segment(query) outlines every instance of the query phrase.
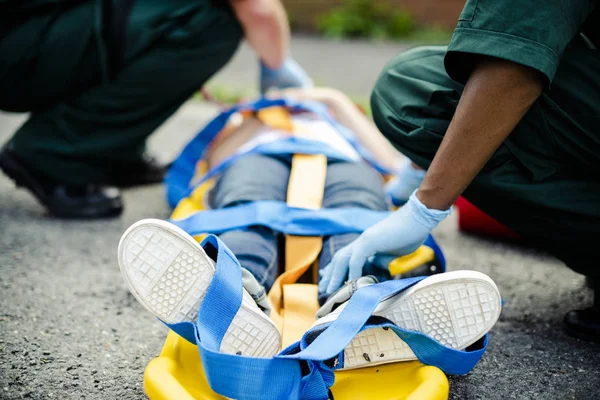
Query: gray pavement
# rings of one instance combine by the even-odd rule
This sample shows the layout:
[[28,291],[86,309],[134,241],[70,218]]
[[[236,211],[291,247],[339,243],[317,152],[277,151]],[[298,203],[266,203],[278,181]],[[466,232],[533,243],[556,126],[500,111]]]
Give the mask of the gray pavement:
[[[381,70],[390,59],[402,51],[412,46],[412,44],[392,42],[372,42],[361,40],[348,41],[320,40],[303,36],[294,38],[292,49],[292,55],[308,72],[317,85],[327,85],[342,89],[349,95],[367,98],[370,93]],[[218,74],[214,78],[211,84],[239,89],[248,89],[248,83],[256,80],[259,73],[256,57],[248,46],[242,45],[230,63]]]
[[[27,192],[14,189],[12,182],[0,174],[0,399],[144,399],[142,382],[144,366],[159,353],[167,329],[139,306],[125,288],[116,263],[116,249],[120,235],[131,223],[146,217],[166,218],[169,214],[160,185],[124,191],[126,210],[121,218],[105,221],[60,221],[50,218]],[[600,347],[567,337],[560,328],[564,312],[591,302],[591,294],[583,279],[550,256],[538,251],[460,234],[454,214],[436,230],[435,234],[446,255],[450,269],[475,269],[488,274],[496,281],[506,302],[501,319],[491,332],[489,349],[478,366],[468,376],[451,378],[451,399],[600,399]],[[366,95],[382,66],[402,46],[392,45],[370,46],[363,43],[353,46],[302,39],[294,42],[295,55],[323,83],[337,86],[356,95]],[[204,104],[188,103],[151,138],[150,148],[166,161],[175,156],[180,148],[216,110]],[[248,82],[255,75],[244,66],[253,60],[250,54],[243,50],[219,77],[224,82]],[[0,142],[5,141],[25,117],[0,113]],[[343,75],[332,68],[332,61],[344,64]]]

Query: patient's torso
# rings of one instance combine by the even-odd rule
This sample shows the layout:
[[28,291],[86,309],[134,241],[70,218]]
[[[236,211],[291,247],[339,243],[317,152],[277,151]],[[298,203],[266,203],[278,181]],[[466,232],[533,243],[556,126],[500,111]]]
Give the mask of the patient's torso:
[[292,135],[322,143],[346,156],[351,159],[360,160],[360,156],[352,146],[331,124],[310,113],[303,113],[291,116],[294,128],[293,133],[271,127],[265,124],[255,117],[248,117],[242,121],[233,121],[221,132],[209,149],[207,156],[209,168],[217,165],[239,150],[254,148],[258,144],[280,140]]

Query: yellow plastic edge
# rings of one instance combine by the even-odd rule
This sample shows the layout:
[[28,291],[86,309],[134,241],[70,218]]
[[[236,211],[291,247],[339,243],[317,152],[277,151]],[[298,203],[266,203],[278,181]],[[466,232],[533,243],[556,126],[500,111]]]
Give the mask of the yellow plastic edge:
[[421,245],[416,251],[410,254],[396,258],[387,266],[392,276],[404,274],[419,266],[431,261],[435,260],[435,253],[429,246]]

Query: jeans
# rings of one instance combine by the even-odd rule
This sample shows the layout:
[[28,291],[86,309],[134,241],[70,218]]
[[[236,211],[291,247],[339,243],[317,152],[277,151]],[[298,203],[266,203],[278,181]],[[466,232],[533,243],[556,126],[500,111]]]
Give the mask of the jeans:
[[[278,157],[254,154],[242,157],[233,163],[222,175],[211,192],[210,202],[213,208],[225,208],[247,202],[266,200],[286,201],[288,183],[291,167],[291,157]],[[379,211],[387,210],[382,180],[378,173],[366,163],[353,163],[338,161],[328,161],[327,171],[322,208],[333,208],[356,207]],[[242,267],[250,271],[258,281],[268,292],[277,277],[279,268],[280,240],[281,234],[263,226],[252,226],[243,230],[235,230],[224,233],[218,236],[237,257]],[[319,268],[324,268],[331,260],[335,252],[353,241],[359,234],[349,233],[324,237],[322,250],[319,256]]]

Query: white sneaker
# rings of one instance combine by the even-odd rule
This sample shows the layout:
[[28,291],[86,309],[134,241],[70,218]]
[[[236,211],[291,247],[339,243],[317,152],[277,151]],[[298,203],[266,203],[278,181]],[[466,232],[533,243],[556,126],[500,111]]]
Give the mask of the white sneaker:
[[[118,260],[122,274],[132,294],[147,310],[166,323],[195,322],[197,314],[215,272],[215,263],[195,240],[179,227],[164,221],[153,219],[146,219],[133,224],[122,236],[118,250]],[[235,316],[222,341],[220,351],[226,353],[257,357],[271,357],[281,351],[281,338],[276,326],[258,307],[248,292],[244,288],[241,307]]]
[[[498,319],[501,311],[501,297],[496,285],[487,275],[474,271],[454,271],[428,277],[406,290],[381,302],[374,311],[373,315],[384,317],[402,328],[426,334],[442,344],[451,348],[463,350],[481,338],[491,329]],[[380,328],[372,328],[359,333],[345,349],[342,369],[350,369],[395,362],[417,360],[410,347],[390,329]],[[317,320],[312,326],[318,326],[336,320],[347,304],[345,303],[326,316]]]

